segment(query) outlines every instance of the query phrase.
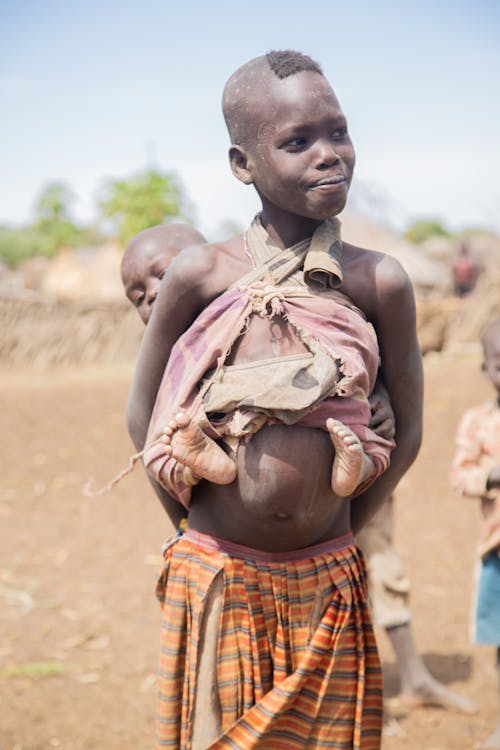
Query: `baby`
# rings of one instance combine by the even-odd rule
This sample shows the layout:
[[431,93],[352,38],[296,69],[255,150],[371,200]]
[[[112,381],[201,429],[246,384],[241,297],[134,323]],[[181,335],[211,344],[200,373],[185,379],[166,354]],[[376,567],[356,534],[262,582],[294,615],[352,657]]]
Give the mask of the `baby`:
[[[197,419],[185,409],[173,414],[152,447],[146,444],[146,456],[160,443],[162,451],[169,457],[170,477],[164,471],[155,477],[171,494],[176,494],[176,479],[172,480],[172,471],[176,473],[178,490],[180,481],[188,489],[203,478],[218,484],[230,484],[236,477],[236,463],[232,455],[242,437],[248,440],[265,423],[281,422],[291,424],[300,420],[301,424],[320,427],[328,431],[335,449],[331,482],[333,491],[343,498],[368,485],[384,469],[363,448],[362,442],[352,429],[336,418],[349,401],[329,396],[333,392],[341,393],[344,375],[341,362],[310,343],[315,351],[309,352],[287,321],[276,318],[276,335],[290,340],[290,355],[260,362],[248,359],[237,341],[231,354],[214,378],[209,374],[196,384],[196,392],[204,392],[203,409],[207,418]],[[135,306],[144,324],[148,322],[160,281],[173,258],[187,245],[205,243],[203,236],[191,227],[180,223],[143,230],[128,244],[123,258],[121,272],[126,295]],[[367,349],[375,338],[359,310],[339,299],[338,304],[342,322],[354,339],[359,337],[361,323]],[[374,434],[377,456],[384,450],[386,461],[393,442],[374,433],[369,435],[368,443],[372,448]],[[333,233],[329,240],[335,241],[336,224],[332,224]],[[340,267],[334,264],[335,273],[341,274]],[[212,438],[222,439],[224,448]]]
[[157,226],[143,230],[133,237],[125,249],[121,265],[121,276],[126,296],[137,310],[140,317],[144,324],[148,323],[152,310],[152,306],[157,295],[159,284],[173,258],[186,246],[205,244],[206,240],[204,236],[194,228],[186,224],[172,223],[174,224]]

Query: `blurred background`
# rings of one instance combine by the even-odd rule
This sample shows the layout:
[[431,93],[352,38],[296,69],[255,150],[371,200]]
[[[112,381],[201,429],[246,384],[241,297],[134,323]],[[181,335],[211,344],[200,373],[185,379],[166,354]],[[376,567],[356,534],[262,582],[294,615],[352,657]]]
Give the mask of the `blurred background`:
[[[219,102],[228,76],[244,61],[273,49],[297,48],[320,62],[346,114],[358,157],[348,205],[341,218],[344,239],[398,257],[415,287],[419,338],[427,369],[426,434],[421,456],[401,485],[396,539],[412,578],[416,633],[435,674],[480,703],[479,716],[453,719],[438,710],[389,715],[383,742],[386,749],[431,747],[471,750],[488,731],[494,712],[492,655],[469,644],[468,619],[478,508],[452,496],[447,480],[456,424],[463,411],[489,394],[480,374],[479,334],[485,322],[500,315],[500,175],[499,119],[500,6],[491,0],[427,2],[281,2],[99,2],[0,2],[0,387],[2,391],[0,527],[5,535],[0,546],[0,749],[151,748],[159,615],[152,593],[161,543],[171,530],[140,469],[104,498],[86,499],[80,490],[89,477],[102,484],[125,465],[132,450],[122,418],[143,326],[124,298],[118,271],[124,245],[140,229],[173,221],[190,221],[212,241],[243,231],[259,208],[255,194],[232,177],[227,160],[228,139]],[[380,636],[388,675],[392,658]]]
[[[499,73],[499,9],[493,1],[426,3],[407,8],[396,2],[366,3],[312,2],[305,8],[294,2],[253,2],[250,7],[227,3],[176,3],[147,0],[143,3],[25,3],[0,4],[0,99],[4,115],[0,122],[0,289],[38,316],[39,305],[50,315],[56,299],[67,301],[66,323],[76,315],[74,300],[97,298],[101,307],[122,301],[117,269],[124,244],[141,228],[170,221],[190,221],[213,241],[245,229],[259,206],[253,189],[234,180],[227,159],[228,139],[220,108],[221,91],[229,75],[244,61],[274,48],[296,48],[317,58],[335,89],[346,114],[357,153],[357,165],[348,206],[342,218],[345,238],[398,255],[414,280],[418,294],[442,297],[453,293],[452,265],[463,246],[486,270],[497,255],[500,226],[500,151],[498,147],[499,98],[494,95]],[[87,324],[73,334],[73,353],[65,335],[57,345],[46,340],[17,344],[9,333],[0,351],[1,361],[38,363],[129,359],[134,343],[100,344],[101,335]],[[450,331],[425,347],[441,347],[455,337]],[[10,333],[10,317],[18,318],[18,306],[10,300],[6,323]],[[447,303],[440,318],[448,325],[455,313]],[[478,337],[476,323],[469,332],[458,326],[462,336]]]

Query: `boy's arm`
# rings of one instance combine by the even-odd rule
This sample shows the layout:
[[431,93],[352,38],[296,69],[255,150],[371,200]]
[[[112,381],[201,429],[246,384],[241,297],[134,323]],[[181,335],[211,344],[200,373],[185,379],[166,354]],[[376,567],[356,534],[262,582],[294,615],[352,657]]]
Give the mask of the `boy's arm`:
[[400,479],[412,464],[418,453],[422,437],[423,375],[422,360],[416,330],[415,302],[412,285],[406,273],[395,259],[386,256],[375,268],[374,303],[365,311],[375,327],[381,354],[381,378],[388,391],[395,419],[396,431],[395,438],[396,446],[392,453],[390,467],[370,488],[351,502],[351,520],[354,533],[358,532],[376,512],[393,491]]
[[454,489],[462,495],[474,497],[485,496],[489,490],[495,488],[496,473],[490,476],[494,466],[493,458],[483,452],[480,438],[481,428],[481,414],[474,408],[464,414],[457,429],[455,454],[453,458],[451,472],[451,483]]

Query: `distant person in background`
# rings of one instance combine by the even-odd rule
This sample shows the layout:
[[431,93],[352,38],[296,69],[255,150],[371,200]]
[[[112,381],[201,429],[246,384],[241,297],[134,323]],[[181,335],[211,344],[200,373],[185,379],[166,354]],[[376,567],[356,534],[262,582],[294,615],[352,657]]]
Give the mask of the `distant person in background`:
[[463,241],[460,246],[457,256],[452,267],[453,281],[455,294],[461,297],[468,295],[474,288],[482,269],[480,265],[473,256],[467,243]]
[[480,498],[484,524],[479,547],[480,563],[475,597],[476,605],[474,635],[477,643],[489,644],[496,647],[496,662],[498,685],[498,722],[495,730],[480,748],[484,750],[500,750],[500,318],[486,326],[481,339],[483,350],[483,372],[495,390],[495,399],[467,411],[460,422],[457,434],[457,446],[452,468],[452,484],[462,495]]

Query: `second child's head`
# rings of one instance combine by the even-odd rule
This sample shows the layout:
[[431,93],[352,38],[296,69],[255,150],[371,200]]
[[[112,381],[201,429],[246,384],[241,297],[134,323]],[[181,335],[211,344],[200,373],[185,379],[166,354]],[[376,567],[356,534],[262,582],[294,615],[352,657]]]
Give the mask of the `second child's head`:
[[147,325],[152,311],[152,306],[158,293],[160,282],[168,267],[174,258],[181,250],[189,245],[198,245],[207,243],[205,237],[194,228],[186,224],[170,224],[170,225],[151,227],[140,232],[128,243],[123,256],[121,266],[121,276],[126,296],[136,308],[142,321]]
[[500,318],[488,324],[484,330],[481,339],[484,358],[482,368],[484,373],[491,382],[497,393],[498,398],[500,398]]
[[285,50],[270,53],[252,60],[241,67],[230,77],[224,89],[222,104],[224,115],[231,139],[230,156],[231,165],[234,175],[245,184],[253,184],[262,200],[264,210],[279,211],[317,221],[321,221],[339,213],[345,205],[355,163],[355,153],[348,133],[346,119],[335,95],[317,62],[299,52]]

